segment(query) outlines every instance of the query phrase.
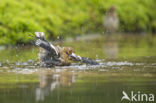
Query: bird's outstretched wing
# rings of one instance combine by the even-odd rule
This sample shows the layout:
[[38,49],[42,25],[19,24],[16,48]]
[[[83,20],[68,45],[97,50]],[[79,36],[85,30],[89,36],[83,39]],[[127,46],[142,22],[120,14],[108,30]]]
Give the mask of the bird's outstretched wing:
[[35,32],[36,36],[35,45],[36,45],[46,50],[51,54],[54,56],[59,56],[59,54],[55,47],[50,43],[49,42],[45,40],[44,33],[42,32]]

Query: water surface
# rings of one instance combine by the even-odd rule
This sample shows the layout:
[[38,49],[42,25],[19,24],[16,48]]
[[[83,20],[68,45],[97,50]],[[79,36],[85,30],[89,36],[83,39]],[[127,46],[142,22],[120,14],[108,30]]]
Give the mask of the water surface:
[[30,46],[26,47],[17,46],[13,48],[1,49],[0,54],[0,103],[130,103],[127,100],[121,101],[122,96],[123,96],[122,92],[124,91],[129,95],[131,91],[150,94],[151,93],[156,95],[156,37],[140,36],[128,35],[126,36],[116,36],[118,37],[103,36],[99,39],[87,40],[71,42],[62,42],[57,44],[64,46],[72,46],[75,50],[77,54],[95,59],[101,65],[94,66],[78,63],[74,63],[70,66],[59,67],[45,68],[40,67],[37,56],[38,49],[34,46]]

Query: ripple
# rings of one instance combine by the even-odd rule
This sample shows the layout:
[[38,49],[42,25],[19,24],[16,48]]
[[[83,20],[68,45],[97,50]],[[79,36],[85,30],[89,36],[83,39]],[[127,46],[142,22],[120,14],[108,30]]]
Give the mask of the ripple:
[[125,61],[123,62],[112,62],[102,63],[103,65],[110,66],[116,66],[114,65],[121,66],[126,65],[131,66],[135,64],[130,62]]
[[57,66],[56,68],[60,68],[67,69],[65,68],[76,69],[80,70],[91,69],[95,69],[107,67],[111,67],[114,68],[113,65],[114,66],[118,66],[116,67],[115,68],[120,69],[119,66],[129,66],[138,65],[142,65],[142,63],[133,63],[125,61],[123,62],[100,62],[100,64],[98,65],[88,65],[84,64],[80,65],[75,64],[75,63],[70,66],[65,66],[61,67]]
[[16,68],[11,71],[13,72],[23,74],[31,74],[39,70],[35,69],[32,69],[26,68]]
[[27,62],[17,62],[15,63],[18,67],[19,65],[24,66],[29,65],[29,63]]
[[[30,60],[26,62],[22,62],[8,63],[9,62],[3,63],[3,65],[0,63],[1,68],[5,68],[4,69],[9,72],[14,72],[24,74],[30,74],[35,72],[42,68],[44,70],[54,70],[54,72],[62,72],[60,71],[64,69],[75,70],[91,70],[95,69],[93,70],[108,71],[106,70],[101,70],[104,69],[104,68],[109,70],[109,68],[118,70],[122,70],[124,66],[129,66],[129,67],[133,66],[137,66],[144,65],[144,63],[134,63],[126,61],[122,61],[116,62],[112,61],[106,62],[103,60],[95,60],[100,64],[98,65],[90,65],[77,63],[73,63],[69,66],[57,66],[53,67],[49,68],[51,67],[45,68],[47,67],[41,67],[39,66],[39,62],[36,62],[32,60]],[[6,70],[5,67],[9,68]]]

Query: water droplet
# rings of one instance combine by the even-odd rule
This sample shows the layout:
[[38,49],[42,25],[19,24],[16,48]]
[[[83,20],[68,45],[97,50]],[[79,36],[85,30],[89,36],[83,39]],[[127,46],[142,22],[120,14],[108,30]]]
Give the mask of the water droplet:
[[0,63],[0,68],[2,65],[2,63]]

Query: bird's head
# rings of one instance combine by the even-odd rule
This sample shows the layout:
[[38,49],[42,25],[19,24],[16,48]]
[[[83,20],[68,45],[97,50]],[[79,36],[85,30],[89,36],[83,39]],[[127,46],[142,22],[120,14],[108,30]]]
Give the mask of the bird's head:
[[74,53],[74,49],[71,47],[64,47],[64,52],[68,55],[72,55],[70,54]]
[[68,56],[69,61],[70,60],[73,60],[76,61],[74,60],[79,61],[81,60],[81,57],[76,55],[73,48],[71,47],[65,47],[64,50],[65,48],[65,52]]

